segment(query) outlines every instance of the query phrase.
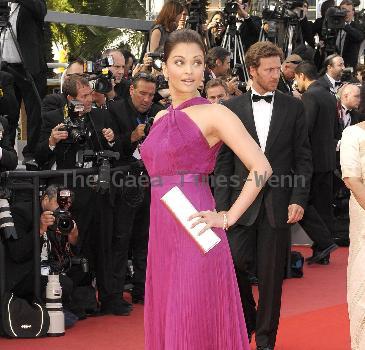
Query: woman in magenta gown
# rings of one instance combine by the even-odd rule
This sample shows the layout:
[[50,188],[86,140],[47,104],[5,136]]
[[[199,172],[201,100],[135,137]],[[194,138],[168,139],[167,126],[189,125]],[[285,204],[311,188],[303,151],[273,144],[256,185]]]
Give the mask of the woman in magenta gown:
[[[227,144],[253,173],[270,176],[271,168],[262,152],[246,131],[238,117],[221,105],[211,105],[205,98],[197,97],[197,89],[203,77],[205,53],[199,34],[190,30],[182,30],[171,33],[165,45],[165,56],[164,75],[168,79],[172,102],[172,107],[158,115],[140,152],[151,178],[152,188],[150,230],[145,302],[145,350],[249,350],[249,346],[240,297],[228,243],[223,228],[234,224],[255,198],[262,188],[251,181],[247,182],[237,200],[227,213],[214,212],[215,204],[208,183],[196,181],[196,174],[210,174],[214,168],[216,156],[222,142]],[[178,186],[199,211],[194,219],[206,224],[205,228],[212,228],[221,239],[220,243],[206,254],[202,253],[192,239],[159,199],[174,186]]]

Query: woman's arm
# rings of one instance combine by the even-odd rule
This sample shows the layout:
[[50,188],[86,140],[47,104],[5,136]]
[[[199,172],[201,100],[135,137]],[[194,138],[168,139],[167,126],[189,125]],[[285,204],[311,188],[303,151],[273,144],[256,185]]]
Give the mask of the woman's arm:
[[161,37],[161,33],[159,29],[158,30],[157,28],[152,31],[150,41],[150,52],[154,52],[158,49]]
[[[215,105],[210,107],[207,116],[207,131],[212,139],[221,140],[234,152],[250,172],[239,196],[235,202],[227,212],[228,227],[233,225],[251,205],[271,175],[272,171],[270,164],[258,145],[249,134],[239,118],[227,108],[221,105]],[[193,226],[199,223],[206,223],[207,225],[201,232],[211,227],[227,227],[224,223],[224,212],[214,213],[201,212],[192,216],[191,219],[195,217],[200,217],[200,219],[194,222]]]
[[237,221],[253,202],[272,173],[271,167],[266,157],[258,145],[249,134],[239,118],[226,107],[219,105],[215,105],[214,108],[215,111],[214,116],[211,120],[213,129],[213,133],[216,137],[224,142],[238,157],[250,172],[246,182],[239,196],[227,213],[228,221],[228,225],[231,226]]
[[354,196],[361,207],[365,210],[365,186],[360,178],[350,177],[348,177],[343,179],[345,184],[347,188],[349,188]]

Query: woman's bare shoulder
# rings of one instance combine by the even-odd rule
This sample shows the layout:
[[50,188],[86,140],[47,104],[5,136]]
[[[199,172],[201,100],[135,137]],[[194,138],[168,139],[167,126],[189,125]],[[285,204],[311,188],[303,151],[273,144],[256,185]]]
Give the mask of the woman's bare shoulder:
[[164,116],[168,113],[168,110],[162,110],[160,111],[159,111],[156,115],[154,119],[154,123],[155,122]]

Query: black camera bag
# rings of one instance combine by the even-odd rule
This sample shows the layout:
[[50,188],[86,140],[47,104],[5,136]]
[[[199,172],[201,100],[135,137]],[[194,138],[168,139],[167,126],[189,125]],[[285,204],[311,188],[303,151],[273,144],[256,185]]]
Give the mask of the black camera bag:
[[35,301],[31,303],[24,299],[16,297],[13,293],[7,292],[3,299],[3,303],[1,312],[2,316],[2,326],[4,334],[7,336],[15,338],[34,338],[46,336],[49,328],[49,316],[48,312],[42,304]]

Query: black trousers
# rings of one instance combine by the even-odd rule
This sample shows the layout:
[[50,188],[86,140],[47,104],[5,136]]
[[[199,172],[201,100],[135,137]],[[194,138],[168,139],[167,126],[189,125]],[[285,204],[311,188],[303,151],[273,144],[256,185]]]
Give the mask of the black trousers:
[[[33,88],[30,82],[26,78],[25,71],[22,64],[8,64],[8,67],[5,65],[4,70],[12,74],[14,78],[14,91],[18,102],[18,106],[14,106],[14,108],[18,108],[16,112],[12,113],[9,117],[9,131],[12,142],[15,141],[17,126],[19,121],[19,114],[21,102],[23,99],[27,116],[27,144],[22,152],[25,157],[32,157],[34,153],[39,139],[41,123],[41,105],[37,99]],[[46,95],[47,85],[47,81],[45,73],[42,72],[36,76],[33,76],[34,82],[41,99]],[[13,74],[15,70],[17,74]]]
[[299,223],[314,243],[314,247],[323,250],[333,243],[331,232],[333,228],[333,215],[332,211],[333,189],[333,172],[327,172],[325,173],[314,173],[312,178],[310,198],[306,207],[303,218]]
[[114,249],[113,258],[113,264],[114,278],[113,289],[115,293],[121,294],[124,290],[125,279],[127,268],[129,251],[131,248],[134,273],[132,282],[134,286],[133,293],[136,296],[144,296],[146,274],[149,231],[150,215],[150,200],[151,202],[150,188],[147,187],[143,189],[144,195],[142,202],[136,206],[131,206],[130,203],[122,198],[117,200],[117,204],[115,212],[115,219],[114,230],[115,234],[113,244]]
[[[237,278],[248,332],[256,331],[256,342],[257,346],[274,346],[275,344],[279,321],[281,304],[282,284],[284,277],[285,268],[290,231],[289,228],[271,228],[264,208],[263,204],[255,223],[251,226],[235,225],[227,232]],[[252,288],[248,279],[248,271],[251,267],[255,258],[256,254],[257,275],[259,282],[259,301],[256,312],[256,304],[252,292]]]

